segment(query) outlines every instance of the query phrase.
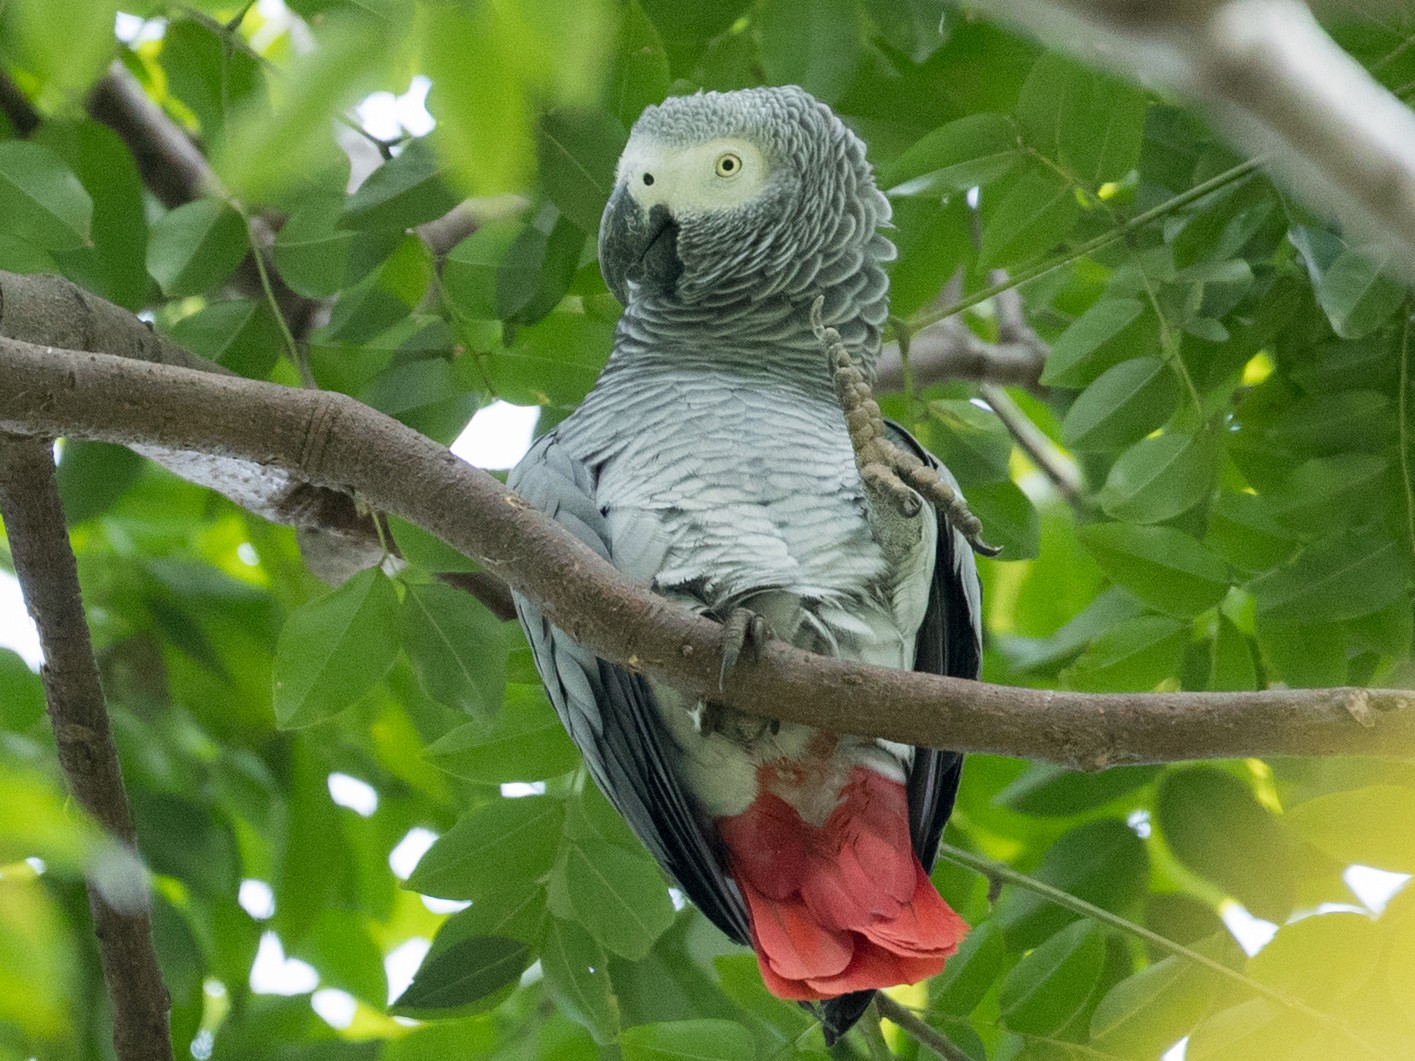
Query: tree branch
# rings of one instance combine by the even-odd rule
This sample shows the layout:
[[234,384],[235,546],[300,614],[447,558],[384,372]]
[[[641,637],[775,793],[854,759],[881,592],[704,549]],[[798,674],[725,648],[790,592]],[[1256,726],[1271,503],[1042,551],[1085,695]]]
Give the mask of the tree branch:
[[1041,32],[1056,43],[1143,80],[1157,80],[1207,104],[1232,138],[1253,154],[1267,153],[1284,180],[1354,233],[1391,250],[1394,267],[1408,280],[1415,280],[1415,115],[1335,44],[1298,0],[982,0],[978,5]]
[[286,389],[272,384],[0,339],[0,428],[215,454],[272,467],[320,487],[357,491],[378,509],[399,515],[435,534],[545,609],[550,618],[596,654],[680,687],[691,696],[719,698],[759,716],[931,746],[1002,753],[1092,770],[1118,764],[1236,756],[1343,754],[1415,757],[1415,693],[1391,690],[1332,689],[1223,693],[1092,694],[1013,688],[880,668],[813,655],[773,642],[758,662],[733,668],[724,695],[720,690],[722,627],[637,585],[490,476],[462,462],[443,447],[345,395]]
[[[910,366],[916,385],[923,386],[959,380],[985,382],[1036,388],[1045,362],[1045,347],[1025,341],[1003,341],[989,343],[980,338],[958,319],[949,317],[924,329],[910,339]],[[889,343],[882,348],[877,365],[874,387],[880,391],[899,391],[905,386],[899,343]]]
[[[29,611],[37,623],[45,660],[42,676],[60,763],[75,799],[105,830],[130,848],[135,847],[135,833],[82,605],[75,558],[71,550],[55,481],[51,441],[41,438],[0,437],[0,512],[8,536],[15,569]],[[156,960],[147,909],[120,909],[112,905],[92,878],[87,888],[105,979],[113,1007],[115,1048],[121,1061],[164,1061],[173,1057],[168,1020],[170,1000]]]

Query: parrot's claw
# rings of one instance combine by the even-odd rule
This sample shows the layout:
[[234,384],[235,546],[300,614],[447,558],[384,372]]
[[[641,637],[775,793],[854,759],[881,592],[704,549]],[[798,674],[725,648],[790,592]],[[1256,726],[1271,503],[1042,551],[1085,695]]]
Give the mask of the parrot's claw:
[[749,662],[755,662],[760,659],[767,642],[773,636],[769,626],[763,617],[747,608],[738,607],[731,610],[723,623],[724,631],[723,661],[719,677],[719,691],[724,691],[728,677],[739,661],[744,658]]
[[889,439],[879,407],[864,376],[849,355],[837,329],[824,325],[822,317],[824,298],[818,296],[811,308],[811,328],[827,354],[839,405],[843,412],[862,482],[871,498],[885,503],[900,516],[911,520],[921,509],[920,496],[937,506],[977,553],[995,557],[1002,550],[981,539],[981,522],[968,508],[965,500],[930,466]]

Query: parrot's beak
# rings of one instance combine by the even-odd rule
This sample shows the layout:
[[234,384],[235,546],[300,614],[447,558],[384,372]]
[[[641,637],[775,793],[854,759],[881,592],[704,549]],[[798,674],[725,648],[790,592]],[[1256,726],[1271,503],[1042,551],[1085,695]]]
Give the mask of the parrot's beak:
[[683,269],[677,250],[678,226],[667,206],[659,203],[646,212],[629,192],[626,184],[619,184],[606,206],[601,225],[599,240],[599,259],[602,273],[610,289],[623,304],[628,305],[628,286],[630,282],[664,293],[672,292]]

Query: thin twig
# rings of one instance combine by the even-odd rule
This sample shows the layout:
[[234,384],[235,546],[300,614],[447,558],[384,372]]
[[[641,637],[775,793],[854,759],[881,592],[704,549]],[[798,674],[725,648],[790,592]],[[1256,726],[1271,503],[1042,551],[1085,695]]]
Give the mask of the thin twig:
[[1014,439],[1034,464],[1072,507],[1082,511],[1086,508],[1085,489],[1076,465],[1040,430],[1002,387],[995,384],[985,383],[980,386],[980,394],[1008,429]]
[[923,1021],[915,1012],[899,1003],[884,992],[876,992],[874,1004],[880,1016],[893,1022],[922,1045],[928,1048],[945,1061],[972,1061],[969,1055],[940,1032]]
[[[37,625],[45,661],[42,675],[59,761],[76,802],[109,833],[128,848],[135,847],[135,829],[122,778],[82,604],[75,558],[70,546],[55,479],[51,440],[43,438],[0,436],[0,508],[10,545],[15,571],[29,611]],[[169,1028],[170,999],[155,956],[147,907],[119,909],[104,893],[96,879],[89,878],[88,893],[105,981],[113,1008],[115,1050],[121,1061],[169,1061],[173,1057]]]
[[1021,873],[1004,864],[946,844],[940,844],[938,857],[984,874],[991,881],[1000,880],[1032,892],[1062,907],[1138,938],[1157,948],[1198,966],[1287,1008],[1311,1018],[1368,1049],[1377,1057],[1385,1055],[1361,1038],[1338,1017],[1309,1005],[1294,997],[1120,916],[1037,879]]
[[1134,216],[1124,223],[1055,257],[1043,259],[1023,268],[1013,270],[1007,281],[990,284],[944,307],[918,313],[910,322],[916,333],[930,324],[946,319],[996,296],[1003,292],[1040,278],[1128,237],[1132,233],[1153,221],[1199,200],[1211,193],[1247,177],[1260,169],[1266,160],[1263,155],[1241,163],[1150,209]]

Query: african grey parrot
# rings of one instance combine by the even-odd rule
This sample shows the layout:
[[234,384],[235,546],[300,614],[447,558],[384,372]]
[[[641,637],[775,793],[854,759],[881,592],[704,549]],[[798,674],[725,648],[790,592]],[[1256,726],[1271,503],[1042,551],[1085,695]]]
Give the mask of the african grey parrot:
[[[511,475],[509,485],[633,579],[736,630],[740,640],[770,634],[813,652],[890,667],[977,678],[980,666],[980,588],[969,543],[946,509],[895,480],[909,504],[895,506],[861,469],[811,307],[866,376],[871,375],[887,313],[888,202],[877,189],[862,144],[825,105],[789,86],[679,97],[647,109],[633,127],[602,222],[599,249],[604,279],[625,307],[606,370],[578,410],[539,440]],[[959,782],[960,755],[761,720],[709,704],[598,658],[547,621],[534,602],[516,603],[550,697],[599,786],[687,896],[733,940],[754,946],[766,987],[787,1000],[824,1000],[825,1033],[831,1042],[859,1018],[876,988],[919,981],[938,972],[967,929],[927,879]],[[911,437],[890,424],[894,443],[933,464]]]

